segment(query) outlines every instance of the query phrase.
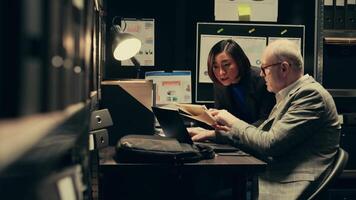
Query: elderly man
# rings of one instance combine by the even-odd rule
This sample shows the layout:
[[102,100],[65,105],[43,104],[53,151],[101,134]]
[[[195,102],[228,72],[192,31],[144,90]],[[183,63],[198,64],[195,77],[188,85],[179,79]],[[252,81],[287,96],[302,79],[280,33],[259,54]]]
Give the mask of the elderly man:
[[259,199],[288,200],[301,198],[307,187],[316,182],[332,163],[336,154],[339,144],[340,127],[336,107],[332,97],[323,87],[310,76],[304,74],[303,60],[298,46],[287,40],[277,40],[266,47],[262,57],[261,76],[265,79],[268,91],[275,93],[276,103],[268,118],[257,128],[235,117],[225,110],[212,110],[211,114],[216,118],[217,123],[215,132],[190,132],[193,140],[198,141],[210,139],[239,146],[261,154],[268,162],[267,170],[259,176]]

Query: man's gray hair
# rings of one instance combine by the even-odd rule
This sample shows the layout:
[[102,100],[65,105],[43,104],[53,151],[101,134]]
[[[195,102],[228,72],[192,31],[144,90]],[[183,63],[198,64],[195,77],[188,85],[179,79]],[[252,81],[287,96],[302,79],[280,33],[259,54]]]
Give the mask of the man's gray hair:
[[303,57],[302,57],[300,48],[296,43],[289,40],[284,39],[280,39],[280,40],[273,41],[272,43],[267,46],[270,50],[272,54],[278,61],[283,62],[281,61],[286,61],[295,69],[304,73],[304,68]]

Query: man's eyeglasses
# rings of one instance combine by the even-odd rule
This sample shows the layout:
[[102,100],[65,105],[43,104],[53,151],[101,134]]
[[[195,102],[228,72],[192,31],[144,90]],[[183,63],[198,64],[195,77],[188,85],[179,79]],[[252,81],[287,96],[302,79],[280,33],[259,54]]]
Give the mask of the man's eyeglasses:
[[271,66],[276,66],[282,64],[282,62],[277,62],[279,63],[275,63],[268,65],[265,66],[261,65],[261,68],[260,66],[262,72],[265,77],[266,75],[265,69],[266,70],[268,68],[273,67]]

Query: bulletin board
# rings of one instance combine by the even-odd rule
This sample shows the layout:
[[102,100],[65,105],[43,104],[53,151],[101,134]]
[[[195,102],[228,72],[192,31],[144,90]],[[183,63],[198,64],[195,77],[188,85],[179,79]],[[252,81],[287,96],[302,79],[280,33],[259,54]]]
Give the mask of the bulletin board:
[[207,73],[207,62],[208,54],[212,46],[222,39],[233,39],[240,45],[245,52],[251,63],[251,65],[260,67],[261,63],[261,56],[264,49],[269,42],[279,39],[287,39],[297,43],[300,46],[302,55],[304,55],[305,37],[305,25],[292,25],[270,24],[257,24],[235,23],[213,23],[197,22],[196,49],[196,61],[195,94],[195,103],[213,103],[214,100],[213,85]]

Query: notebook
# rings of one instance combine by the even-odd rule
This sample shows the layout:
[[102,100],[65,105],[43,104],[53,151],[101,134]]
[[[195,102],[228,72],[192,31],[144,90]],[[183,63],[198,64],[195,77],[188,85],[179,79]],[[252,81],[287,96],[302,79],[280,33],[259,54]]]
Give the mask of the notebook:
[[184,143],[192,144],[197,143],[206,145],[212,148],[216,153],[223,152],[232,152],[239,151],[239,149],[230,145],[224,144],[220,144],[208,142],[193,142],[184,124],[184,121],[182,117],[178,111],[173,109],[154,107],[152,107],[153,112],[157,119],[166,137],[176,138],[179,142]]

